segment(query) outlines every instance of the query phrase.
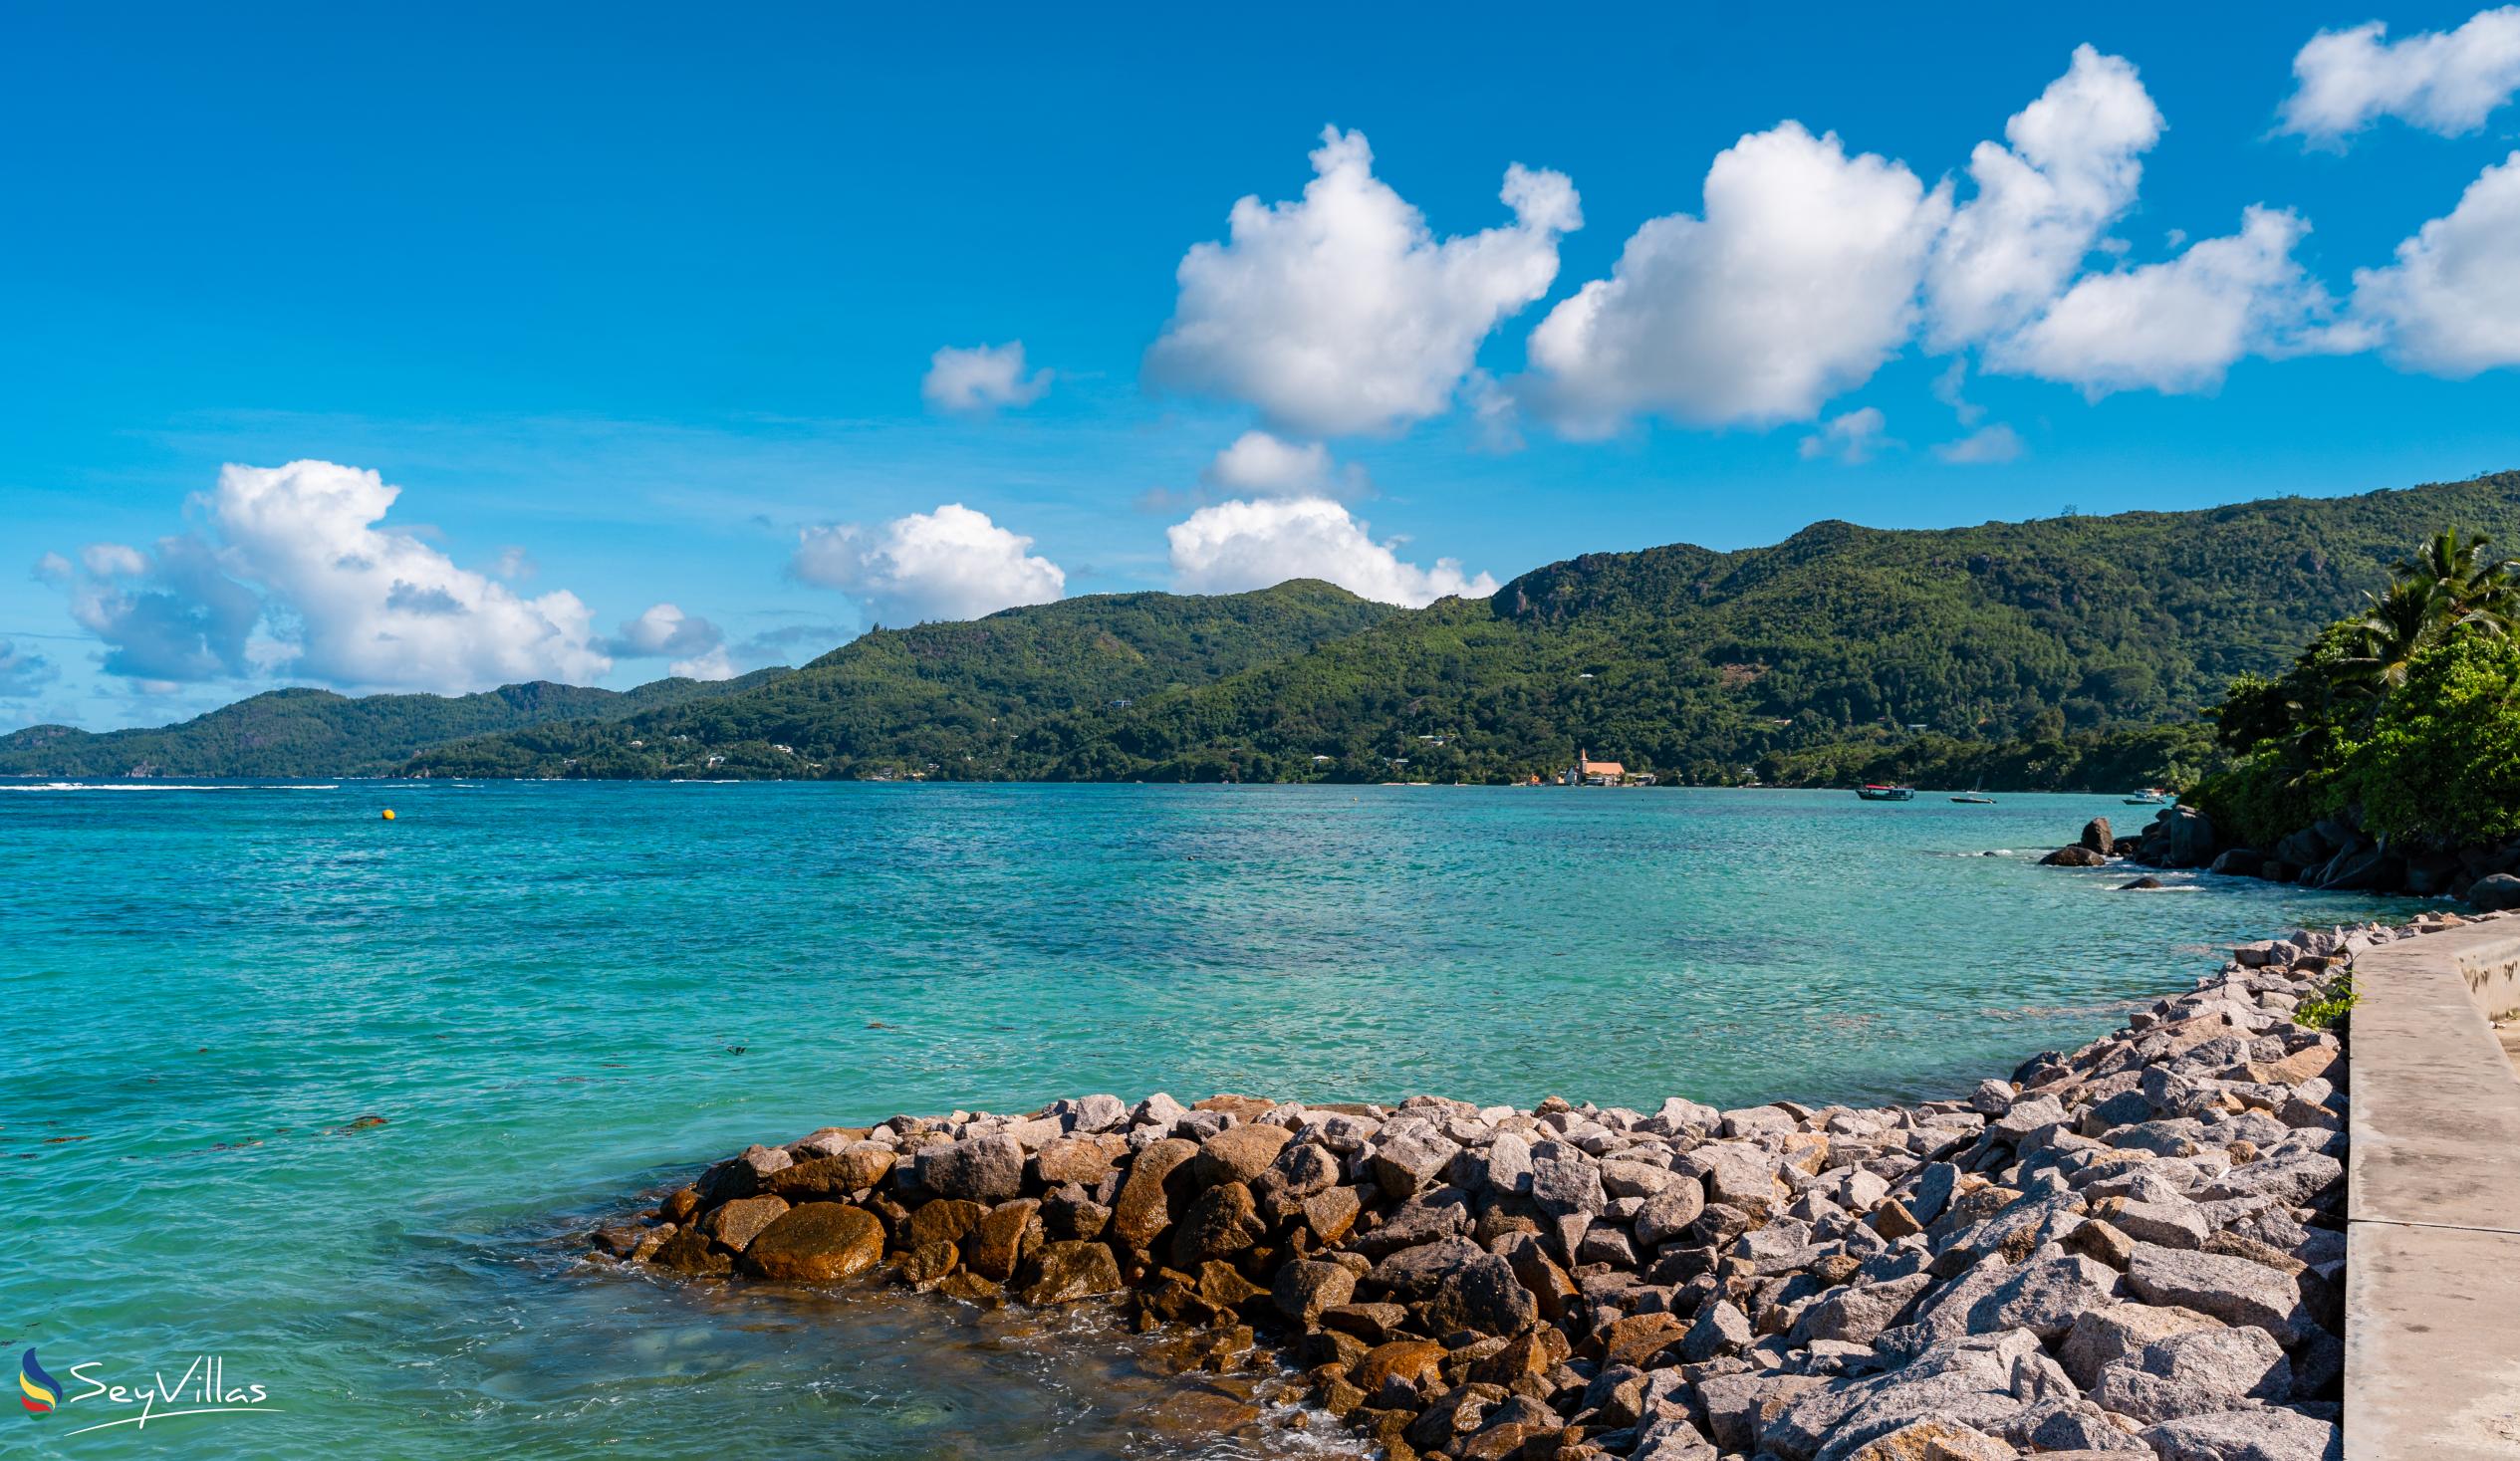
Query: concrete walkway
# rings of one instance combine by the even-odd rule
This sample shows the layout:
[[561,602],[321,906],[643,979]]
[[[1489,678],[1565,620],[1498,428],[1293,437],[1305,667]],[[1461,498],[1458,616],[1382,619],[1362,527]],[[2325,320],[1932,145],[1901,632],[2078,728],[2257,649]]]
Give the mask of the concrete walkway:
[[2520,1089],[2509,1047],[2487,1020],[2520,1008],[2520,919],[2495,919],[2382,946],[2355,959],[2357,1003],[2350,1032],[2349,1245],[2344,1435],[2347,1461],[2410,1461],[2414,1458],[2520,1458]]

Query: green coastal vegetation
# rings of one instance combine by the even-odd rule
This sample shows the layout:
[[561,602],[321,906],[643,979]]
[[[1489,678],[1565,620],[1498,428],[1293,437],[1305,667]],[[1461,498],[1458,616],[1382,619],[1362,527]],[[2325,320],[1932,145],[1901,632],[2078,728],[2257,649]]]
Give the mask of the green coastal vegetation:
[[[2319,797],[2328,782],[2270,773],[2241,713],[2203,717],[2233,687],[2283,683],[2302,643],[2390,593],[2392,565],[2443,523],[2506,538],[2520,533],[2520,474],[2331,499],[2278,497],[2202,511],[2061,518],[1922,532],[1820,523],[1775,546],[1722,553],[1685,545],[1578,557],[1522,575],[1492,597],[1397,610],[1311,581],[1233,596],[1096,595],[960,622],[872,631],[801,668],[652,699],[481,723],[426,711],[531,690],[539,700],[608,693],[535,685],[453,700],[407,696],[368,734],[340,696],[281,691],[173,728],[96,736],[46,726],[0,739],[0,775],[308,775],[400,771],[431,776],[904,778],[1027,780],[1508,782],[1555,774],[1583,751],[1676,783],[1837,786],[1870,779],[2012,791],[2209,784],[2246,796]],[[256,705],[264,722],[321,705],[320,728],[285,735],[227,718]]]
[[2520,567],[2493,552],[2493,539],[2451,527],[2394,566],[2389,586],[2317,634],[2287,670],[2276,676],[2243,675],[2212,714],[2217,737],[2235,764],[2198,784],[2189,801],[2211,818],[2220,840],[2264,851],[2323,821],[2337,819],[2398,852],[2447,852],[2502,844],[2520,835]]
[[[1510,781],[1557,772],[1583,750],[1689,784],[1837,785],[1884,778],[2008,789],[2118,788],[2194,781],[2227,755],[2199,715],[2240,675],[2278,671],[2304,639],[2388,580],[2390,564],[2442,520],[2520,529],[2520,473],[2476,480],[2340,499],[2279,498],[2196,512],[2072,517],[1936,531],[1880,530],[1823,522],[1776,546],[1722,554],[1686,545],[1580,557],[1523,575],[1486,600],[1446,600],[1229,665],[1212,656],[1161,684],[1124,654],[1064,654],[1036,664],[1039,625],[1109,624],[1113,640],[1140,642],[1144,617],[1221,602],[1125,595],[1008,611],[973,623],[879,632],[751,693],[599,726],[556,725],[429,750],[411,768],[431,775],[686,775],[694,757],[721,756],[713,774],[1167,781]],[[1359,603],[1327,585],[1297,585],[1231,599]]]
[[668,677],[624,692],[535,681],[468,695],[384,694],[353,698],[314,688],[290,688],[266,692],[176,725],[96,734],[65,726],[37,725],[0,738],[0,775],[67,778],[378,776],[394,774],[419,749],[445,741],[556,720],[590,724],[746,691],[790,673],[776,666],[720,682]]

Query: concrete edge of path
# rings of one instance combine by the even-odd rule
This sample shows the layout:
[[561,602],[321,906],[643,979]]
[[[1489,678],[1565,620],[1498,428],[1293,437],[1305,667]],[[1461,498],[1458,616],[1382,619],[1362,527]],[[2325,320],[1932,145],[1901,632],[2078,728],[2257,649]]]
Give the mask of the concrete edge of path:
[[2520,1008],[2520,920],[2493,920],[2395,942],[2358,956],[2350,1041],[2350,1126],[2344,1442],[2348,1461],[2408,1461],[2412,1458],[2520,1458],[2520,1083],[2487,1021]]

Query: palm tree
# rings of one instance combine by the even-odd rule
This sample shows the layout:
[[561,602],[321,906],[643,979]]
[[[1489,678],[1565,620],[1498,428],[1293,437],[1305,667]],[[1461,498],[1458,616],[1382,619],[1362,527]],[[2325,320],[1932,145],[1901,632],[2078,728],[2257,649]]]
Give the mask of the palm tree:
[[2330,681],[2348,699],[2376,698],[2403,684],[2410,660],[2447,633],[2452,622],[2450,595],[2429,577],[2411,576],[2397,579],[2384,596],[2367,596],[2366,611],[2345,625],[2346,653],[2330,663]]
[[2435,640],[2460,627],[2471,627],[2497,637],[2510,632],[2516,609],[2520,609],[2520,580],[2511,561],[2486,557],[2490,539],[2481,534],[2463,538],[2456,528],[2446,528],[2434,536],[2415,555],[2393,566],[2393,594],[2397,584],[2415,583],[2427,588]]
[[2520,575],[2509,561],[2488,558],[2486,536],[2464,537],[2453,527],[2436,534],[2412,556],[2393,565],[2393,583],[2384,595],[2367,595],[2364,611],[2336,627],[2338,652],[2322,665],[2323,695],[2331,704],[2359,702],[2367,714],[2374,702],[2403,684],[2411,661],[2421,652],[2465,630],[2502,638],[2520,618]]

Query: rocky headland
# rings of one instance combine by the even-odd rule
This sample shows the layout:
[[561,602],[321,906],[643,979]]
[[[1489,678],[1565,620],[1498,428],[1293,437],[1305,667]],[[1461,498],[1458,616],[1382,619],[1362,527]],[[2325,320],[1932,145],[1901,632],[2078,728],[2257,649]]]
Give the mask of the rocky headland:
[[2308,1461],[2340,1455],[2347,1047],[2312,1015],[2360,950],[2463,921],[2437,912],[2410,924],[2316,931],[2236,949],[2230,963],[2080,1052],[2045,1054],[1955,1099],[1864,1109],[1783,1102],[1724,1111],[1675,1097],[1649,1112],[1547,1100],[1531,1111],[1416,1096],[1395,1105],[1311,1106],[1239,1096],[1065,1098],[1024,1116],[963,1112],[821,1130],[720,1161],[646,1211],[593,1233],[598,1256],[685,1275],[819,1286],[882,1277],[972,1304],[1110,1305],[1185,1366],[1294,1375],[1316,1405],[1390,1458],[1855,1461],[1987,1461],[2033,1453],[2212,1461]]
[[2520,840],[2454,850],[2400,846],[2367,831],[2360,808],[2351,806],[2289,834],[2264,849],[2238,845],[2222,835],[2209,815],[2195,807],[2166,806],[2135,837],[2117,837],[2108,818],[2093,818],[2076,842],[2041,858],[2048,865],[2099,866],[2116,856],[2162,868],[2195,869],[2337,891],[2361,891],[2455,897],[2489,912],[2520,908]]

